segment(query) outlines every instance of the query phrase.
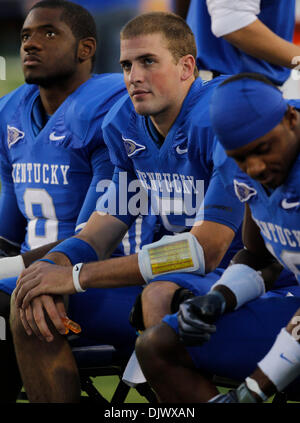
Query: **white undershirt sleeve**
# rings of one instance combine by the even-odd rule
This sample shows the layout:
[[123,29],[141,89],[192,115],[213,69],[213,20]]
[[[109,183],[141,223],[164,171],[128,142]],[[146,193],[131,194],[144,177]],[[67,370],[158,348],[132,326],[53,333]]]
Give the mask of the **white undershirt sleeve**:
[[213,34],[217,37],[221,37],[249,25],[257,19],[257,16],[260,12],[260,6],[261,0],[206,0],[208,11],[211,17],[211,29]]

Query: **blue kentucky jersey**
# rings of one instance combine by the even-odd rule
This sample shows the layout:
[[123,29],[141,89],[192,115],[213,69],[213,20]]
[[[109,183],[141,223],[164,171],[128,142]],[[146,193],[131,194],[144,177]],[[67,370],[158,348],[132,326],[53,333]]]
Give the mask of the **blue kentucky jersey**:
[[[150,118],[136,114],[130,98],[126,95],[115,104],[105,118],[102,126],[105,143],[107,143],[112,162],[116,166],[112,184],[97,206],[99,210],[106,211],[122,220],[130,226],[138,213],[159,215],[165,229],[171,232],[179,232],[191,228],[196,220],[209,220],[224,224],[238,231],[242,217],[241,207],[234,196],[224,195],[224,187],[214,174],[213,152],[214,148],[214,136],[210,126],[208,105],[213,89],[224,78],[218,78],[208,83],[204,83],[198,77],[193,84],[183,104],[180,112],[163,143],[159,144],[153,135]],[[203,204],[204,193],[206,198]]]
[[[294,273],[300,283],[300,190],[298,181],[300,177],[300,155],[296,160],[287,178],[284,183],[268,195],[261,184],[251,178],[245,173],[240,170],[234,160],[227,157],[225,152],[221,146],[217,145],[215,152],[215,162],[219,172],[228,191],[234,192],[238,199],[243,203],[248,203],[254,220],[260,229],[261,234],[268,249],[286,269]],[[300,109],[300,101],[290,101],[294,105],[298,104]]]
[[[242,72],[253,72],[262,73],[278,85],[282,84],[289,78],[290,70],[281,66],[273,65],[263,60],[257,59],[249,55],[238,49],[222,38],[215,37],[211,30],[211,19],[207,9],[206,0],[191,0],[187,21],[195,36],[197,48],[197,65],[199,69],[213,70],[225,74],[234,74]],[[261,0],[260,8],[260,12],[257,18],[261,20],[269,29],[284,39],[291,42],[293,38],[295,21],[295,0]]]
[[[35,85],[24,85],[0,100],[1,118],[1,178],[2,188],[0,204],[0,236],[14,242],[22,244],[22,252],[73,235],[76,225],[79,230],[94,210],[99,194],[97,188],[99,181],[111,180],[113,169],[106,146],[103,140],[101,127],[104,116],[118,98],[126,92],[122,74],[107,74],[94,76],[83,84],[64,101],[53,115],[49,117],[44,126],[38,131],[39,118],[34,115],[38,113],[36,105],[39,100],[39,88]],[[137,238],[134,232],[131,236],[135,248],[142,235]]]

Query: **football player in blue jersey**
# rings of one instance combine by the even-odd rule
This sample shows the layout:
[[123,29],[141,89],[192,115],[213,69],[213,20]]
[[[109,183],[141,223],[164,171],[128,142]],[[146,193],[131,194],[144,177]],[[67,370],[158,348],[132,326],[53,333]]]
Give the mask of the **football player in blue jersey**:
[[[78,235],[63,242],[45,257],[54,263],[37,262],[22,274],[16,290],[17,304],[13,321],[15,346],[26,390],[31,400],[59,400],[78,401],[75,394],[77,369],[63,337],[51,325],[50,329],[41,315],[39,322],[27,311],[33,297],[45,293],[63,293],[70,294],[90,288],[120,287],[126,285],[143,285],[161,273],[166,273],[149,285],[143,306],[149,308],[143,319],[145,326],[153,324],[170,311],[174,293],[182,286],[197,293],[206,293],[212,283],[218,279],[221,271],[210,273],[221,261],[240,226],[243,208],[234,195],[225,195],[222,183],[214,173],[213,153],[214,149],[214,135],[210,127],[208,104],[217,81],[205,84],[198,78],[195,69],[195,45],[193,35],[184,21],[175,15],[167,13],[150,13],[136,18],[125,27],[121,37],[121,61],[129,96],[125,96],[112,107],[103,125],[103,131],[112,162],[116,166],[113,181],[86,225]],[[148,211],[148,205],[152,207],[154,216],[159,213],[167,233],[177,232],[177,235],[162,238],[157,244],[150,244],[137,255],[106,260],[141,210]],[[38,328],[40,334],[53,340],[50,345],[45,343],[39,349],[39,359],[33,369],[28,360],[39,344],[35,337],[25,335],[23,324],[30,335]],[[74,374],[74,389],[68,389],[61,379],[57,384],[57,373],[46,370],[64,367]],[[228,263],[233,252],[240,248],[240,242],[238,238],[223,263]],[[62,346],[60,360],[54,355],[58,345]],[[50,396],[46,394],[47,386],[55,386]],[[205,204],[201,207],[196,203],[202,201],[205,192]],[[155,297],[158,305],[151,311]],[[73,266],[61,266],[68,263]]]
[[[99,196],[104,189],[100,184],[108,184],[112,177],[113,168],[103,137],[101,126],[104,116],[117,99],[126,92],[122,74],[91,75],[96,45],[95,25],[92,16],[82,7],[66,1],[44,1],[33,6],[26,19],[21,34],[21,53],[23,69],[26,83],[0,100],[1,118],[1,151],[0,246],[4,256],[15,255],[1,259],[0,268],[0,315],[6,318],[6,342],[1,342],[0,357],[1,376],[0,391],[1,402],[14,401],[20,387],[8,322],[11,293],[15,287],[17,276],[34,261],[40,258],[58,242],[80,230],[94,210]],[[103,311],[101,319],[112,312],[114,306],[119,309],[118,321],[111,316],[111,325],[103,328],[102,332],[93,333],[98,339],[127,347],[127,343],[134,347],[135,331],[128,323],[126,328],[127,317],[137,293],[136,288],[124,290],[101,290],[101,298],[96,299],[100,290],[92,290],[84,295],[73,296],[69,304],[70,313],[85,309],[87,320],[90,312],[93,322],[83,322],[84,334],[88,334],[90,323],[94,327],[97,317],[92,308]],[[153,226],[149,227],[150,219],[146,221],[139,218],[113,254],[117,256],[136,252],[142,242],[151,242],[153,238]],[[34,314],[43,307],[52,315],[61,331],[66,330],[56,310],[56,304],[60,313],[65,313],[61,299],[44,296],[35,303],[33,309]],[[17,255],[20,248],[21,255]]]
[[290,74],[290,68],[294,68],[299,62],[300,47],[292,43],[295,23],[295,0],[290,1],[288,7],[284,0],[273,1],[265,0],[191,0],[186,20],[195,35],[197,46],[197,65],[199,70],[212,71],[212,75],[223,74],[229,75],[244,72],[258,72],[263,74],[273,81],[276,85],[282,85],[288,78]]
[[[246,230],[245,237],[249,240],[249,232],[255,224],[267,250],[283,266],[294,272],[299,282],[299,245],[298,241],[299,225],[299,191],[298,186],[300,143],[300,101],[286,101],[278,89],[270,85],[269,81],[255,74],[241,74],[229,79],[217,89],[211,105],[212,121],[218,137],[229,158],[219,166],[227,186],[229,175],[234,177],[235,187],[242,183],[249,187],[251,195],[243,196],[237,192],[237,196],[247,204],[245,226]],[[239,387],[225,395],[219,395],[211,402],[262,402],[275,393],[285,390],[299,391],[299,379],[295,380],[300,374],[300,350],[299,339],[300,303],[299,294],[294,303],[290,302],[288,313],[279,325],[274,317],[273,325],[277,330],[277,335],[269,351],[261,351],[257,366]],[[222,120],[220,107],[226,103],[225,96],[229,89],[233,96],[230,110],[236,115],[225,123]],[[258,241],[252,238],[247,248],[257,262]],[[284,303],[266,310],[267,314],[283,313]],[[250,109],[247,120],[247,131],[242,130],[242,122]],[[238,166],[229,170],[233,158]],[[246,258],[245,265],[254,266]],[[231,140],[225,135],[225,131],[231,134]],[[236,272],[232,272],[232,278],[235,278]],[[271,106],[265,108],[266,102]],[[254,119],[256,128],[254,131]]]
[[[277,391],[299,389],[299,378],[291,385],[300,373],[299,318],[300,314],[300,286],[266,292],[271,287],[272,273],[283,267],[294,273],[299,281],[299,190],[298,185],[300,142],[300,100],[285,100],[278,88],[262,75],[247,73],[231,77],[217,87],[213,96],[211,107],[212,125],[229,158],[219,144],[216,149],[216,166],[228,191],[234,192],[241,202],[246,204],[243,234],[245,248],[234,257],[233,264],[229,266],[208,294],[188,300],[181,304],[178,315],[165,316],[163,323],[147,331],[138,339],[137,352],[143,371],[162,401],[185,401],[196,402],[208,400],[218,394],[210,377],[214,375],[245,381],[237,390],[214,398],[211,402],[261,402]],[[172,338],[176,340],[176,332],[186,346],[185,354],[180,354]],[[181,384],[174,383],[180,376]]]

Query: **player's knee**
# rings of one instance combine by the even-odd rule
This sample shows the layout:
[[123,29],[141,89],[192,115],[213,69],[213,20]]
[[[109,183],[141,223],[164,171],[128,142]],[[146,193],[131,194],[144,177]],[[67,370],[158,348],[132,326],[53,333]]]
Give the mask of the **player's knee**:
[[165,323],[161,323],[148,329],[140,335],[137,339],[135,348],[137,357],[140,363],[142,368],[146,373],[158,371],[172,355],[172,351],[174,340],[176,336],[175,332]]
[[170,312],[170,307],[172,299],[174,292],[179,288],[175,283],[162,281],[163,282],[154,282],[146,286],[142,293],[141,302],[142,300],[142,305],[143,315],[150,313],[159,314],[165,314]]

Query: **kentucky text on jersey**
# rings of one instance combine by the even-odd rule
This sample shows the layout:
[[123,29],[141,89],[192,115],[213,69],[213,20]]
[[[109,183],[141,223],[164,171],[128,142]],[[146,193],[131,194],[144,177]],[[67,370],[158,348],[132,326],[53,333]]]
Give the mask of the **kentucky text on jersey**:
[[199,194],[198,185],[203,181],[195,181],[194,176],[190,175],[191,176],[175,173],[143,172],[137,169],[136,168],[137,175],[140,180],[142,185],[145,189],[157,191],[165,193],[167,192],[171,193],[173,192],[191,194]]
[[[109,187],[109,195],[100,198],[97,206],[108,213],[114,215],[118,212],[119,215],[126,215],[129,213],[133,216],[153,214],[154,215],[168,215],[172,213],[176,215],[183,215],[191,216],[195,215],[204,199],[204,180],[195,180],[193,176],[188,176],[166,173],[162,174],[158,172],[154,173],[137,171],[139,179],[133,179],[128,183],[127,172],[119,172],[117,186],[112,181],[100,181],[97,185],[97,192],[102,193]],[[147,183],[147,175],[151,182]]]
[[52,163],[27,163],[12,163],[12,177],[14,183],[29,183],[58,185],[60,184],[67,185],[69,184],[67,175],[70,167],[69,165],[65,165]]
[[300,247],[300,230],[295,230],[284,227],[268,222],[261,221],[253,218],[259,227],[265,239],[276,243],[280,243],[283,246],[289,246],[293,248]]

